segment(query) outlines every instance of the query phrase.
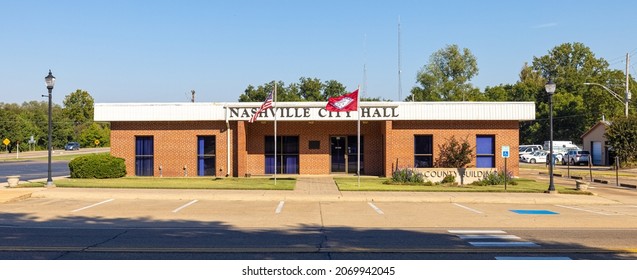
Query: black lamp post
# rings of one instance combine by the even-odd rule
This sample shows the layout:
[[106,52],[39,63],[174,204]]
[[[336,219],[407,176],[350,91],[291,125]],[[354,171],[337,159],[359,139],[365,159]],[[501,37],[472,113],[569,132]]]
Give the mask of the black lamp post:
[[553,171],[554,168],[553,145],[553,95],[556,89],[556,84],[554,83],[552,78],[550,78],[548,83],[545,85],[545,89],[549,97],[550,113],[549,111],[550,125],[550,138],[549,167],[549,187],[547,191],[549,193],[556,193],[554,184]]
[[[48,174],[46,187],[56,187],[53,183],[52,176],[52,169],[51,165],[52,151],[52,91],[54,87],[55,83],[55,78],[52,73],[50,69],[49,72],[45,79],[46,86],[48,90]],[[42,95],[45,97],[47,96]]]

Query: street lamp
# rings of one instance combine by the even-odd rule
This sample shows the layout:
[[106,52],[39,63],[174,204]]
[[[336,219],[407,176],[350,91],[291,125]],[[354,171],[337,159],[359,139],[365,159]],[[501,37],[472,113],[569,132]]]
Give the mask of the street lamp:
[[[55,83],[55,78],[52,73],[50,69],[49,72],[45,79],[46,86],[48,90],[48,174],[46,186],[49,187],[56,187],[53,183],[52,176],[52,169],[51,165],[52,151],[52,91],[54,87]],[[47,97],[44,94],[43,97]]]
[[550,113],[549,111],[550,125],[550,139],[549,168],[549,187],[547,191],[549,193],[556,193],[554,184],[553,171],[554,166],[553,151],[553,95],[556,89],[556,84],[554,83],[552,78],[550,78],[548,83],[545,85],[545,89],[549,97]]
[[630,96],[630,93],[627,88],[623,101],[620,96],[616,93],[607,87],[601,84],[597,83],[584,83],[584,85],[595,85],[599,86],[603,88],[619,101],[624,104],[624,112],[626,117],[628,117],[628,112]]

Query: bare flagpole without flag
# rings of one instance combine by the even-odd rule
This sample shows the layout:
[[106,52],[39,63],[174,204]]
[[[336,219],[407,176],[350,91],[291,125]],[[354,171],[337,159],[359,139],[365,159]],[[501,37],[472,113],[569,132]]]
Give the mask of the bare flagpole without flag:
[[360,156],[361,144],[360,137],[361,139],[360,130],[361,111],[360,96],[360,84],[357,89],[358,93],[356,103],[357,101],[357,113],[358,117],[357,124],[357,170],[358,184],[358,188],[360,188]]

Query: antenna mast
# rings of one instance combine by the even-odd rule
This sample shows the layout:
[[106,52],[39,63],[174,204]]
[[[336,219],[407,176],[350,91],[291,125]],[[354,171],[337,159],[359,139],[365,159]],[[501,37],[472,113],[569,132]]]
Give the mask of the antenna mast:
[[366,71],[367,53],[367,34],[365,34],[364,39],[364,60],[363,79],[363,83],[362,96],[365,97],[367,96],[367,76]]
[[400,15],[398,18],[398,101],[402,101],[402,91],[401,74],[402,70],[401,69],[401,38],[400,19]]

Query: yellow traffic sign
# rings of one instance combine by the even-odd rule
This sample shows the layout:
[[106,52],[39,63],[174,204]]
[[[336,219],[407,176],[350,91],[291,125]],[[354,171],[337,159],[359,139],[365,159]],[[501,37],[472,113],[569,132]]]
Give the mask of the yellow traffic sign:
[[12,142],[8,139],[6,137],[3,141],[3,143],[6,147],[7,146]]
[[96,139],[94,142],[95,145],[99,145],[100,141]]

